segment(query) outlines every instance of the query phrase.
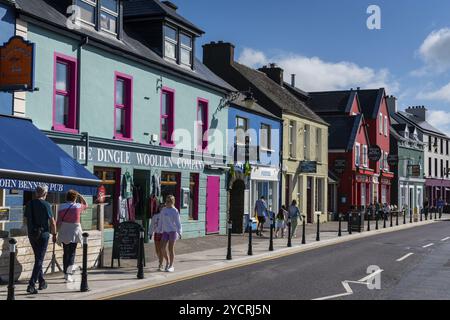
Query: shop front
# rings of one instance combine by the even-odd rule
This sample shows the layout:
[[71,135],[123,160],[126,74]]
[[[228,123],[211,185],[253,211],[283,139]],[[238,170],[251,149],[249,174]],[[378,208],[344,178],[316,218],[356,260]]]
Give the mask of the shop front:
[[250,178],[250,192],[251,196],[249,206],[250,204],[250,212],[253,212],[254,207],[257,200],[264,196],[266,200],[267,206],[270,211],[277,213],[279,206],[279,173],[279,169],[276,168],[255,166],[252,170]]
[[439,200],[443,200],[445,204],[448,204],[450,200],[450,180],[442,179],[433,179],[429,178],[431,179],[426,179],[425,186],[426,184],[426,195],[428,200],[431,207],[436,207]]
[[[105,246],[111,246],[114,227],[125,221],[135,221],[141,224],[148,230],[150,220],[159,205],[164,202],[168,195],[174,195],[176,200],[176,207],[180,211],[183,230],[183,238],[191,238],[200,237],[210,234],[225,232],[226,210],[226,197],[222,191],[225,187],[225,167],[223,157],[218,158],[204,157],[200,154],[179,151],[173,152],[169,149],[157,146],[146,146],[120,141],[112,142],[92,137],[86,153],[86,146],[79,142],[69,141],[56,137],[57,133],[49,133],[69,155],[81,162],[87,162],[87,168],[93,172],[101,181],[101,186],[105,189],[104,226],[104,234]],[[146,241],[148,236],[146,231]]]

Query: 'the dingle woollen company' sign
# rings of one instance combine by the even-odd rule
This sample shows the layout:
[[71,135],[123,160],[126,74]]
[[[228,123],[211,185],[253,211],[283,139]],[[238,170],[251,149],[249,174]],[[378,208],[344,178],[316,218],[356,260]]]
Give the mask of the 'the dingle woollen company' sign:
[[0,91],[30,91],[34,90],[34,44],[30,43],[19,36],[14,36],[6,43],[0,47]]

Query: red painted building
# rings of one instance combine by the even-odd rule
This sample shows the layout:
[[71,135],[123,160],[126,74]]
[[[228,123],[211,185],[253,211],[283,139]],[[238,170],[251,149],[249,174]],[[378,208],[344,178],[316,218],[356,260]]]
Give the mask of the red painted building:
[[[357,90],[308,93],[310,97],[309,104],[310,108],[330,124],[329,145],[329,162],[330,170],[340,178],[337,197],[338,207],[339,212],[347,212],[351,205],[359,206],[366,206],[372,203],[378,202],[390,204],[390,185],[394,175],[389,169],[387,160],[390,150],[390,119],[386,101],[385,89],[363,90]],[[378,145],[382,151],[381,160],[376,162],[368,160],[368,147]]]

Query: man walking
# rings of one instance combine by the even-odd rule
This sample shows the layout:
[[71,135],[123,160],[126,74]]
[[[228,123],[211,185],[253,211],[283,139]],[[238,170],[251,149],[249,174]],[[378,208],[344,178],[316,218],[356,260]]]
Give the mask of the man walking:
[[298,219],[300,218],[301,219],[300,215],[300,211],[298,207],[297,208],[297,204],[296,200],[293,200],[290,206],[288,211],[289,213],[289,217],[291,220],[291,237],[296,237],[296,234],[295,234],[298,223]]
[[34,253],[35,260],[31,278],[26,291],[31,294],[37,294],[38,292],[35,287],[35,283],[39,281],[39,290],[43,290],[47,288],[47,285],[44,279],[42,268],[49,241],[50,233],[53,235],[54,242],[56,238],[56,224],[54,218],[53,218],[50,204],[45,200],[47,196],[48,190],[48,186],[38,186],[36,190],[36,199],[29,202],[26,207],[24,217],[24,222],[27,226],[28,230],[28,237]]
[[255,215],[257,216],[258,222],[256,234],[262,237],[263,235],[263,230],[267,215],[267,205],[265,201],[265,197],[263,196],[262,195],[260,199],[256,201],[255,206]]

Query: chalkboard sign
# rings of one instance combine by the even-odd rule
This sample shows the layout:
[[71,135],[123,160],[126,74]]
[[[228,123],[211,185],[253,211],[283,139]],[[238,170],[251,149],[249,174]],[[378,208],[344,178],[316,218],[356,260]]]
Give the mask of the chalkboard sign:
[[123,222],[114,230],[113,251],[112,259],[138,259],[139,249],[140,233],[141,227],[138,223],[132,222]]

